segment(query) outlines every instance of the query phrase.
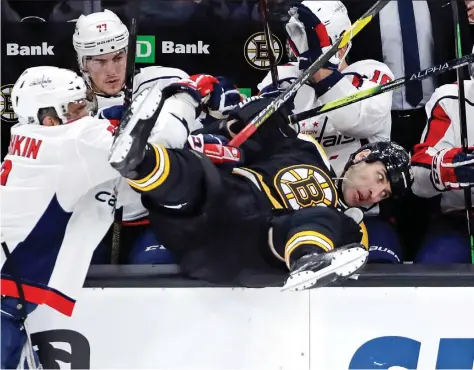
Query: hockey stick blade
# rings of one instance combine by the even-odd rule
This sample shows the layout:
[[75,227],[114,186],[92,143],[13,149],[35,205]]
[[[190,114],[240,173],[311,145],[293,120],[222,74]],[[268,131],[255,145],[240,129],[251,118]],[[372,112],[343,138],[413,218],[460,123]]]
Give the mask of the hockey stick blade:
[[327,63],[336,53],[340,49],[347,45],[379,12],[390,0],[379,0],[363,15],[334,43],[332,47],[323,54],[305,71],[283,92],[245,126],[245,128],[241,131],[230,141],[229,145],[235,146],[239,146],[251,136],[258,128],[262,124],[285,103],[294,96],[301,86],[311,79],[311,77]]
[[333,101],[309,110],[289,116],[290,123],[295,124],[303,120],[323,114],[352,104],[399,88],[413,81],[418,81],[462,67],[470,63],[474,62],[474,54],[470,54],[426,69],[412,75],[399,78],[383,85],[379,85],[363,90],[357,92],[351,95]]

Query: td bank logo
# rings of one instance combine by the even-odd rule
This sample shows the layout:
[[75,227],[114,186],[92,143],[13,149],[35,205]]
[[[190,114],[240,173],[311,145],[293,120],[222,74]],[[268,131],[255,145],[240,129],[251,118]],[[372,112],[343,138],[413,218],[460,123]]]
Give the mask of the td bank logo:
[[135,61],[138,63],[155,63],[155,36],[153,35],[148,36],[142,35],[137,35],[136,53],[136,57]]
[[252,89],[250,88],[238,88],[239,92],[244,95],[245,95],[247,99],[248,98],[252,96]]

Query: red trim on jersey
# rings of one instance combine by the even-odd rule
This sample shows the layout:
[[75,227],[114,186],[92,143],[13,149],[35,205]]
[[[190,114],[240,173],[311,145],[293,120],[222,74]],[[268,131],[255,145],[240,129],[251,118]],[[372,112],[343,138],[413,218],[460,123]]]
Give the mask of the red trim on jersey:
[[[32,303],[40,305],[46,305],[58,311],[67,316],[71,316],[75,305],[75,300],[74,300],[51,288],[43,288],[25,284],[23,282],[22,287],[26,301]],[[3,278],[1,280],[1,294],[11,297],[20,298],[17,285],[14,281]]]
[[431,166],[433,157],[426,153],[429,147],[435,147],[438,142],[443,138],[451,124],[451,120],[439,103],[437,103],[433,109],[431,116],[428,122],[428,130],[425,137],[424,142],[423,142],[414,146],[414,153],[412,157],[412,162]]
[[123,221],[122,224],[124,226],[134,226],[145,225],[149,225],[150,223],[151,222],[147,219],[143,219],[145,220],[131,221]]

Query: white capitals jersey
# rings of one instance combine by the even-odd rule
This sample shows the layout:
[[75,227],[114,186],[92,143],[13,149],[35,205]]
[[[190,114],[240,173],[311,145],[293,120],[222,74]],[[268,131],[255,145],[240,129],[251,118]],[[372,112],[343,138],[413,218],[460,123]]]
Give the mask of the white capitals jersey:
[[32,303],[47,305],[67,315],[72,315],[76,295],[83,285],[93,253],[112,224],[118,188],[124,185],[120,175],[108,164],[108,157],[113,137],[113,128],[107,120],[86,117],[68,124],[51,127],[19,123],[12,128],[8,153],[2,165],[0,194],[1,198],[1,239],[8,247],[10,254],[6,259],[3,250],[1,290],[3,295],[18,297],[17,287],[14,282],[15,276],[21,276],[26,300]]
[[[145,89],[153,86],[157,84],[163,88],[172,82],[187,78],[190,76],[180,69],[157,66],[151,66],[149,67],[141,68],[139,72],[134,76],[133,85],[133,96],[140,93]],[[124,206],[123,215],[123,221],[135,221],[148,215],[148,211],[143,206],[141,202],[141,195],[136,192],[130,187],[126,187],[124,190],[128,199],[132,198],[133,202]],[[116,105],[122,105],[124,102],[124,94],[122,91],[120,94],[110,97],[106,97],[101,95],[97,95],[99,109],[110,107]]]
[[[421,143],[415,146],[414,153],[412,157],[412,164],[414,175],[414,182],[412,189],[416,195],[427,198],[441,195],[441,209],[443,213],[453,211],[465,209],[464,196],[464,190],[451,190],[441,192],[435,188],[431,176],[431,170],[434,155],[442,150],[462,147],[460,132],[459,107],[458,100],[458,84],[448,84],[437,88],[425,106],[428,119],[427,124],[422,135]],[[466,115],[467,120],[468,146],[474,146],[474,106],[474,81],[465,81]],[[471,189],[471,197],[474,201],[472,196],[474,189]]]
[[[298,123],[300,133],[309,135],[315,138],[325,150],[331,164],[337,175],[341,175],[350,155],[362,146],[361,141],[369,142],[390,140],[392,93],[388,92],[303,121]],[[363,60],[350,65],[340,72],[345,76],[333,86],[324,94],[318,97],[312,87],[308,85],[303,85],[296,94],[294,101],[295,106],[294,113],[299,113],[350,95],[378,84],[393,80],[393,74],[385,64],[372,60]],[[280,83],[280,87],[284,88],[290,85],[301,73],[296,62],[277,67]],[[269,73],[257,87],[260,91],[273,82]]]

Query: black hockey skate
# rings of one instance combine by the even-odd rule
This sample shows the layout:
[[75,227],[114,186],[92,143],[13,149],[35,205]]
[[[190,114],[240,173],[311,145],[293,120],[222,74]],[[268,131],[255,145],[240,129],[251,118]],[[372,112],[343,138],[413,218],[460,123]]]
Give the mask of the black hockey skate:
[[336,249],[329,252],[318,254],[317,253],[306,255],[296,260],[291,269],[290,274],[281,291],[289,290],[296,291],[312,288],[320,288],[346,279],[359,271],[367,262],[368,252],[361,244],[353,243]]
[[145,149],[148,139],[160,113],[164,100],[158,84],[150,89],[146,89],[136,96],[121,122],[113,143],[109,157],[109,163],[114,168],[123,176],[127,178],[134,178],[135,173],[135,169],[141,162],[145,154]]

